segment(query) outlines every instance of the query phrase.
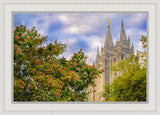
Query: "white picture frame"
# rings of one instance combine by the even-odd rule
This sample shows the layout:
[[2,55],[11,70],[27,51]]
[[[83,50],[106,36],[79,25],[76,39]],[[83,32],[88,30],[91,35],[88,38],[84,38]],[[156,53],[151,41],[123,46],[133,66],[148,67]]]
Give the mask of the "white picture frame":
[[[160,40],[157,38],[160,38],[160,1],[156,0],[140,0],[142,1],[134,0],[136,1],[130,0],[114,0],[116,1],[110,0],[106,1],[102,0],[97,1],[95,0],[81,0],[83,1],[73,0],[44,0],[46,1],[40,0],[39,1],[33,0],[24,1],[16,0],[1,0],[0,4],[1,8],[0,17],[0,25],[1,23],[0,32],[1,32],[0,36],[0,51],[1,55],[0,60],[1,65],[0,66],[0,114],[5,115],[16,114],[109,114],[116,115],[114,114],[121,115],[138,115],[147,114],[156,115],[160,114],[160,82],[160,77],[159,79],[160,73],[159,71],[160,67]],[[148,56],[148,77],[147,81],[148,91],[148,103],[12,103],[12,71],[12,27],[12,13],[17,11],[20,12],[67,12],[127,12],[148,12]]]

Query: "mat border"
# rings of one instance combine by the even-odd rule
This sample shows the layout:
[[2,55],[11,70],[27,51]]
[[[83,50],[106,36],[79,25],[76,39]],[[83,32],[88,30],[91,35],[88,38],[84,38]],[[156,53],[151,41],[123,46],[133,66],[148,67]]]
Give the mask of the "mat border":
[[[135,2],[121,0],[116,3],[114,1],[110,1],[112,0],[106,2],[102,1],[97,2],[93,0],[91,1],[87,0],[86,2],[82,1],[74,2],[76,1],[65,1],[67,0],[59,1],[53,1],[47,0],[47,2],[41,1],[38,2],[34,0],[26,2],[17,0],[12,1],[6,0],[2,0],[0,4],[1,8],[1,14],[0,16],[3,17],[3,20],[1,17],[0,21],[2,26],[1,25],[0,32],[2,33],[1,36],[1,47],[0,51],[1,53],[1,66],[0,64],[1,70],[1,75],[0,82],[1,80],[0,89],[0,100],[1,98],[0,105],[1,103],[0,112],[2,114],[20,114],[16,112],[8,112],[3,109],[5,103],[3,102],[6,100],[3,100],[4,89],[4,85],[3,78],[5,65],[4,62],[5,49],[4,42],[3,36],[4,38],[4,27],[5,29],[3,22],[4,22],[4,6],[7,4],[26,4],[44,4],[48,2],[48,3],[61,4],[76,4],[80,3],[85,4],[89,4],[93,3],[97,4],[101,4],[105,3],[110,4],[144,4],[152,4],[156,5],[156,19],[157,25],[156,30],[157,34],[156,41],[157,41],[156,48],[157,46],[156,55],[156,59],[158,63],[157,63],[156,67],[156,76],[158,76],[159,76],[159,72],[157,70],[160,69],[159,66],[160,62],[158,57],[160,57],[158,51],[160,51],[158,43],[160,43],[158,39],[160,37],[158,31],[160,26],[158,26],[159,24],[158,20],[160,19],[158,14],[160,13],[158,7],[160,3],[158,0],[152,1],[151,0],[145,1],[144,0],[139,2],[137,1],[133,1]],[[158,103],[157,101],[155,110],[157,111],[147,112],[143,111],[145,112],[143,113],[152,114],[158,114],[159,112],[159,110],[157,109],[159,106],[159,90],[158,92],[159,86],[159,78],[157,77],[156,88],[157,95],[156,96]],[[109,113],[113,114],[113,113],[117,114],[121,114],[119,111],[119,113],[115,112],[111,113],[112,112],[93,112],[98,114],[100,113],[105,114]],[[79,114],[80,112],[62,112],[60,113],[65,113],[69,114],[73,113],[74,114]],[[22,112],[22,111],[19,113],[28,114],[30,113],[28,112]],[[35,112],[37,113],[33,112],[32,113],[37,114],[41,114],[43,113]],[[126,114],[134,114],[130,112],[129,112]],[[142,114],[143,112],[139,112],[141,113],[135,113],[138,114]],[[56,114],[61,112],[54,112]],[[89,113],[93,113],[91,112],[87,112],[87,114]],[[81,112],[83,113],[85,113],[86,112]],[[52,115],[53,112],[51,112]],[[48,113],[50,114],[49,112],[46,113]],[[121,113],[123,114],[125,113]]]

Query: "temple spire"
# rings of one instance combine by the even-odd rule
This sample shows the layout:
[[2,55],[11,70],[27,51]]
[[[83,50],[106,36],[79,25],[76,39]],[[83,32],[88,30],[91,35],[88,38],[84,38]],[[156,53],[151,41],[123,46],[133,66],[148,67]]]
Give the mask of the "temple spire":
[[104,47],[109,46],[113,46],[112,35],[111,36],[110,25],[110,20],[108,18],[108,23],[107,34],[106,35]]
[[95,63],[96,64],[100,63],[99,62],[100,55],[99,51],[99,47],[97,47],[97,53]]
[[134,49],[133,43],[132,41],[131,49]]
[[121,27],[123,27],[123,18],[122,20]]
[[128,40],[130,43],[130,36],[128,36]]
[[101,55],[103,58],[103,46],[101,44]]
[[130,48],[130,36],[128,36],[128,44]]
[[99,56],[99,47],[97,47],[97,53]]
[[123,21],[122,19],[121,27],[120,40],[120,41],[124,40],[127,41],[127,39],[126,34],[124,28]]
[[94,60],[92,65],[95,65]]
[[131,50],[133,54],[134,52],[134,48],[133,43],[132,41]]

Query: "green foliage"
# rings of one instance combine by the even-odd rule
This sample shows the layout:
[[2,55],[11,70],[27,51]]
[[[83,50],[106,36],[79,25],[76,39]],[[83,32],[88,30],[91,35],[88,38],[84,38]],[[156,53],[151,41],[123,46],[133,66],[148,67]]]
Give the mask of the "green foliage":
[[85,101],[87,98],[87,94],[86,90],[89,85],[94,85],[94,78],[100,73],[94,66],[86,65],[86,58],[83,53],[81,48],[76,54],[75,52],[71,59],[72,60],[66,60],[64,57],[60,58],[56,58],[66,50],[66,45],[59,43],[56,41],[53,43],[46,43],[48,37],[44,37],[37,33],[34,26],[31,30],[26,29],[26,27],[21,25],[16,27],[14,31],[14,101]]
[[144,49],[145,50],[141,52],[137,52],[137,53],[136,57],[133,53],[130,57],[130,59],[123,60],[120,62],[111,65],[111,68],[112,72],[120,72],[121,74],[121,75],[116,77],[111,84],[106,84],[104,88],[104,92],[103,92],[102,96],[105,97],[105,101],[146,101],[146,72],[147,68],[146,51],[146,37],[142,36],[142,40],[141,38],[140,40]]

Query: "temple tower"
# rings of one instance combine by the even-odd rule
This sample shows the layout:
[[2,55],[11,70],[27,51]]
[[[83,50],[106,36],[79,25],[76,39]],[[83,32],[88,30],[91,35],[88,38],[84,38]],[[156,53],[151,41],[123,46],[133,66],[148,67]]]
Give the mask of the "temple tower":
[[104,91],[102,90],[104,89],[103,86],[107,83],[111,83],[116,77],[117,76],[121,74],[122,73],[112,73],[110,69],[110,67],[113,62],[116,63],[117,63],[122,60],[130,58],[130,55],[134,53],[134,49],[133,42],[131,46],[130,45],[130,38],[128,35],[128,39],[127,39],[124,27],[123,21],[122,19],[121,28],[119,39],[118,41],[118,37],[114,46],[113,42],[112,37],[112,36],[110,28],[110,21],[108,18],[108,25],[105,39],[104,48],[102,45],[101,49],[101,53],[100,55],[99,48],[98,46],[97,49],[97,53],[95,61],[95,65],[98,70],[104,69],[103,70],[105,71],[100,75],[101,77],[96,79],[95,81],[96,85],[95,87],[91,87],[87,89],[93,90],[93,89],[97,91],[95,92],[90,94],[88,98],[90,99],[87,101],[99,102],[104,101],[104,97],[103,99],[100,95],[100,93]]

